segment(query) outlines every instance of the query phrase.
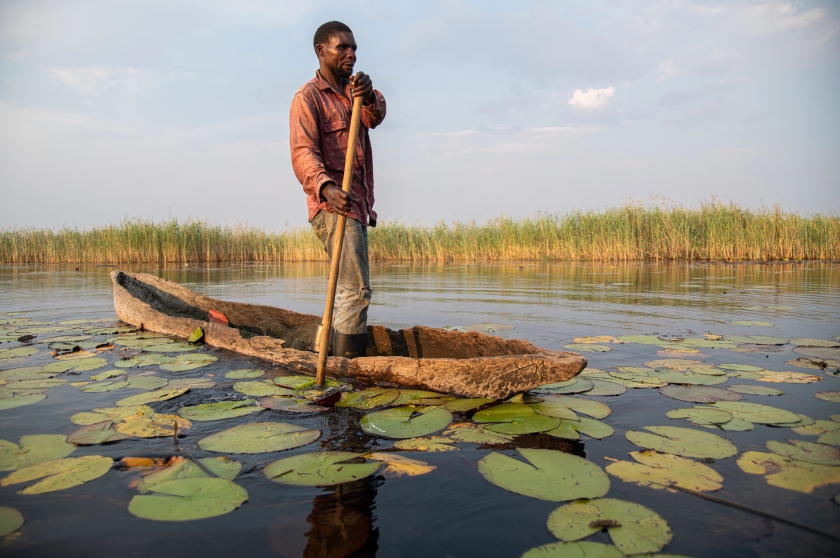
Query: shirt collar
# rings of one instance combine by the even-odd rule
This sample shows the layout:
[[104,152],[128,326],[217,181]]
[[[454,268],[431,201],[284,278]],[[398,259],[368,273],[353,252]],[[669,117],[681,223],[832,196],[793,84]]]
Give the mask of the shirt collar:
[[[316,70],[315,78],[316,82],[315,84],[319,89],[323,91],[332,90],[336,91],[334,87],[321,76],[320,70]],[[342,94],[344,92],[338,92]]]

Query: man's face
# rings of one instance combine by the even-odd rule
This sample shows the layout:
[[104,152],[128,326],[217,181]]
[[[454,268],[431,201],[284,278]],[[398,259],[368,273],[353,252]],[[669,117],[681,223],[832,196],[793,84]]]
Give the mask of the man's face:
[[343,79],[349,78],[352,74],[356,58],[355,52],[357,47],[353,34],[349,32],[340,32],[330,37],[327,42],[317,45],[316,51],[323,65],[327,68],[337,77]]

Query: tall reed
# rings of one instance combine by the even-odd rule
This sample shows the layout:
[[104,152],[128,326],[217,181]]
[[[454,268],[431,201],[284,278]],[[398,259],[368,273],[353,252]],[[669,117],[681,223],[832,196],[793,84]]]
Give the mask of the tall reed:
[[[695,209],[678,206],[651,206],[632,204],[602,211],[578,211],[563,215],[542,213],[523,219],[500,217],[484,223],[468,222],[426,226],[389,223],[370,230],[370,259],[379,261],[516,260],[697,260],[758,261],[810,259],[817,260],[840,259],[840,216],[818,214],[805,217],[776,207],[752,211],[730,203],[708,202]],[[225,227],[198,221],[157,223],[140,220],[127,220],[118,225],[86,229],[0,229],[0,263],[109,263],[263,261],[309,261],[326,259],[324,250],[312,232],[304,227],[276,234],[248,226]]]

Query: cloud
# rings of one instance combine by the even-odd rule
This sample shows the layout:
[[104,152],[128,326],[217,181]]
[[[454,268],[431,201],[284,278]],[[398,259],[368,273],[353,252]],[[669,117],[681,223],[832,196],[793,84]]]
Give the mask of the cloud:
[[123,84],[135,88],[142,72],[133,68],[114,68],[103,66],[89,66],[87,67],[49,68],[47,71],[50,78],[70,86],[78,92],[85,94],[94,94],[99,93],[111,86]]
[[573,96],[567,103],[572,106],[578,106],[584,108],[596,108],[602,106],[607,103],[608,99],[614,96],[615,92],[615,88],[611,86],[603,89],[589,89],[586,93],[579,89],[574,91]]
[[660,62],[658,69],[658,75],[656,83],[660,83],[665,80],[675,76],[676,74],[675,65],[673,60],[669,60],[667,61]]
[[739,15],[745,19],[755,28],[763,32],[782,32],[790,29],[806,27],[825,17],[828,12],[823,8],[814,8],[800,12],[798,3],[790,3],[771,1],[757,4],[741,10]]

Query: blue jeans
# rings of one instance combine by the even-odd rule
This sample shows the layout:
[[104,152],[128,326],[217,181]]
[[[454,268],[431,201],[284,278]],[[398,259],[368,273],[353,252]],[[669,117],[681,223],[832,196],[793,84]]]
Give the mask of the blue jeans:
[[[368,244],[367,227],[363,227],[359,221],[351,218],[346,218],[345,233],[342,249],[333,319],[333,326],[336,332],[343,334],[355,334],[366,333],[368,309],[372,293],[369,282]],[[330,212],[320,211],[310,221],[314,232],[324,246],[329,258],[331,259],[338,215]]]

